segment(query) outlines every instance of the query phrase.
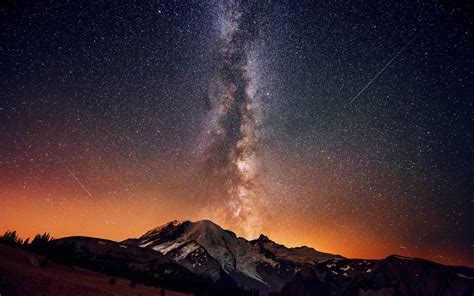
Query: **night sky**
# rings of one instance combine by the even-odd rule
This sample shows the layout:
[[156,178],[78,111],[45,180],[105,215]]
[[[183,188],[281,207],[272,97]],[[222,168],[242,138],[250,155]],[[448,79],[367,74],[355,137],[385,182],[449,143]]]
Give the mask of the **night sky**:
[[319,250],[354,257],[380,258],[392,254],[421,257],[445,263],[474,266],[474,107],[473,11],[472,6],[446,2],[400,1],[268,1],[208,1],[37,1],[1,1],[0,18],[0,232],[15,228],[23,238],[47,231],[54,236],[84,235],[123,240],[174,219],[209,219],[250,239],[262,233],[287,246],[309,245]]

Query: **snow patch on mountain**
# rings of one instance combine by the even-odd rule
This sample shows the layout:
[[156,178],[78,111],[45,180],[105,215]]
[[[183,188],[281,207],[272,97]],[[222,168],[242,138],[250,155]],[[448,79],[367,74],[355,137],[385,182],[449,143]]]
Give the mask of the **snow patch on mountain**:
[[286,269],[281,272],[295,274],[298,265],[311,264],[329,259],[337,259],[342,257],[319,252],[309,247],[289,248],[271,241],[268,237],[262,235],[256,240],[250,241],[236,236],[233,232],[223,229],[218,225],[208,220],[203,220],[195,222],[175,220],[149,231],[138,239],[128,239],[128,243],[152,249],[166,255],[171,260],[195,272],[209,276],[216,280],[220,275],[219,268],[238,282],[245,281],[245,276],[266,286],[272,285],[267,281],[275,281],[275,276],[279,277],[281,267],[283,263]]

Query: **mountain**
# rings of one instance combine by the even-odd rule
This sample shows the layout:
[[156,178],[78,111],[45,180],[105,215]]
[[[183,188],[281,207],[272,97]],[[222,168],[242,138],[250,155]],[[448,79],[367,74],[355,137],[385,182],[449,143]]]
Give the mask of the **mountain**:
[[[43,265],[47,266],[48,260],[72,267],[81,267],[112,278],[124,278],[130,280],[130,286],[142,285],[197,295],[362,295],[474,295],[474,269],[461,266],[448,266],[421,259],[404,257],[393,255],[381,260],[349,259],[341,256],[321,252],[309,247],[288,248],[271,240],[263,235],[254,240],[246,240],[210,221],[204,220],[195,222],[187,221],[173,221],[149,231],[139,237],[117,242],[100,238],[75,236],[62,238],[50,241],[46,237],[28,245],[16,244],[19,248],[44,256]],[[0,279],[0,291],[3,283],[16,280],[8,273],[4,273],[4,278]],[[49,277],[54,276],[54,268],[47,271]]]
[[159,252],[170,260],[197,275],[217,283],[225,283],[258,290],[261,294],[278,293],[285,295],[461,295],[471,295],[474,290],[474,270],[466,267],[447,266],[420,259],[407,258],[393,255],[381,260],[348,259],[341,256],[319,252],[309,247],[289,248],[277,243],[262,235],[257,239],[249,241],[244,239],[208,220],[196,221],[173,221],[149,231],[140,237],[126,240],[121,243]]
[[290,281],[286,283],[279,295],[390,295],[474,295],[474,269],[460,266],[448,266],[421,259],[392,255],[380,260],[347,259],[327,262],[319,265],[308,273],[299,273]]
[[161,252],[174,262],[202,276],[208,277],[214,280],[221,280],[229,277],[239,285],[244,287],[266,291],[278,290],[301,269],[330,259],[342,259],[341,256],[322,253],[306,247],[298,248],[290,248],[277,244],[262,235],[256,240],[250,241],[236,236],[233,232],[223,229],[218,225],[208,220],[196,221],[198,222],[182,221],[173,221],[149,231],[139,238],[126,240],[124,243],[151,249]]

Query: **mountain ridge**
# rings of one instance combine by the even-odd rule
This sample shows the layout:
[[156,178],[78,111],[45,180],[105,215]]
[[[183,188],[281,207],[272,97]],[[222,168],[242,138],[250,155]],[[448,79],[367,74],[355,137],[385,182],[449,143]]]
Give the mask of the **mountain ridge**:
[[[384,269],[383,278],[393,276],[393,281],[408,281],[410,285],[416,285],[416,281],[403,277],[405,272],[397,269],[398,265],[407,266],[408,269],[424,269],[419,264],[435,270],[430,261],[414,258],[408,258],[397,255],[392,255],[380,260],[349,259],[342,256],[320,252],[313,248],[306,246],[294,247],[290,248],[272,241],[268,236],[261,234],[257,239],[248,240],[224,229],[210,220],[201,220],[193,222],[187,220],[181,221],[174,220],[161,226],[152,229],[138,238],[126,240],[122,243],[129,243],[161,252],[170,260],[201,276],[208,277],[215,281],[229,277],[240,286],[261,291],[264,294],[277,291],[282,291],[286,288],[304,287],[307,277],[319,283],[325,292],[337,288],[339,292],[358,288],[353,282],[360,281],[360,285],[385,286],[389,289],[396,289],[383,281],[379,282],[380,275],[372,277],[373,272]],[[438,287],[434,280],[430,281],[430,286]],[[464,279],[468,281],[472,273],[467,274]],[[441,268],[440,274],[447,273]],[[312,292],[318,292],[319,288]],[[307,289],[312,290],[310,285]]]
[[72,242],[80,246],[92,266],[116,266],[115,259],[123,262],[120,268],[139,268],[145,278],[160,278],[173,284],[190,281],[195,284],[186,284],[186,291],[192,291],[196,285],[222,291],[216,294],[221,295],[228,289],[242,289],[250,291],[259,291],[260,295],[400,295],[432,295],[440,290],[441,295],[466,295],[474,290],[474,269],[468,267],[443,265],[423,259],[391,255],[383,259],[351,259],[336,255],[320,252],[310,247],[305,246],[289,248],[273,241],[263,234],[256,239],[250,240],[240,237],[209,220],[191,221],[173,221],[151,229],[139,237],[116,242],[94,238],[71,237],[57,240],[59,242]]

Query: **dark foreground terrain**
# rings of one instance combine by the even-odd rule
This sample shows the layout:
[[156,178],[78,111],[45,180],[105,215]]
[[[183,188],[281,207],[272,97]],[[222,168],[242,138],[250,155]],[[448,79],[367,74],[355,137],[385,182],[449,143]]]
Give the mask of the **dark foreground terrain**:
[[85,269],[74,266],[68,266],[50,261],[44,267],[45,257],[23,250],[0,244],[0,294],[2,295],[145,295],[184,295],[191,295],[188,294],[165,290],[155,287],[149,287],[142,285],[131,287],[131,280],[122,278],[115,278]]

